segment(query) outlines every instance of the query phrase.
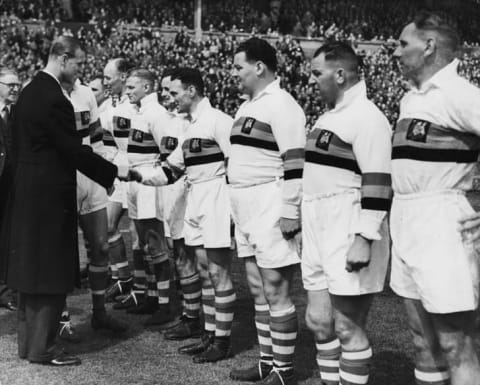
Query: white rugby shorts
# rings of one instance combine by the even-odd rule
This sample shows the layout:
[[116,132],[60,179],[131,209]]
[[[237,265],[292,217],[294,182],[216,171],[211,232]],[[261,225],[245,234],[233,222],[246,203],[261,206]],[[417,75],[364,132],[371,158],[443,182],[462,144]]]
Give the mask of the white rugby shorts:
[[243,188],[231,187],[230,192],[232,214],[235,224],[235,237],[237,244],[238,257],[242,258],[255,256],[259,267],[273,269],[300,263],[295,239],[287,240],[282,235],[279,224],[282,213],[283,202],[282,197],[282,188],[283,180],[277,180],[271,182]]
[[173,184],[161,188],[163,195],[163,206],[165,230],[165,235],[172,238],[174,240],[178,240],[184,238],[184,228],[186,204],[186,194],[185,179],[181,178]]
[[123,209],[127,209],[128,207],[127,190],[128,192],[128,182],[121,181],[117,179],[115,179],[114,184],[114,192],[108,198],[109,201],[115,203],[121,204]]
[[192,184],[187,187],[184,232],[185,244],[189,246],[202,246],[206,248],[225,248],[230,247],[231,243],[230,232],[230,205],[228,188],[224,176],[206,181]]
[[163,198],[158,194],[159,187],[144,185],[133,181],[128,183],[127,199],[128,203],[128,214],[131,219],[139,220],[146,219],[154,219],[152,218],[161,219],[163,216]]
[[462,192],[453,190],[442,191],[400,195],[394,195],[390,220],[392,243],[392,267],[390,284],[393,290],[402,297],[420,300],[427,311],[431,313],[449,313],[475,310],[478,305],[479,281],[479,256],[472,244],[464,241],[458,229],[458,220],[475,212]]
[[106,189],[83,174],[77,171],[77,208],[79,215],[83,215],[98,211],[102,209],[106,208],[108,200]]
[[358,271],[346,272],[346,263],[347,255],[354,240],[361,209],[360,202],[360,192],[356,190],[349,190],[344,192],[321,195],[304,195],[302,203],[302,242],[303,246],[301,266],[303,283],[306,290],[313,291],[328,289],[329,293],[336,295],[363,295],[382,291],[384,286],[389,256],[389,241],[387,220],[383,221],[380,233],[382,239],[378,241],[373,241],[371,247],[371,259],[369,265]]

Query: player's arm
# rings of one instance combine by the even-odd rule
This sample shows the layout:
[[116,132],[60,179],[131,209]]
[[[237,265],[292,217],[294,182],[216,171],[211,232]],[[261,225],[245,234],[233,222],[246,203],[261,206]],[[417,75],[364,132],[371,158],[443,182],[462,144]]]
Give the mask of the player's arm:
[[233,119],[229,116],[223,113],[217,120],[214,133],[215,140],[219,146],[225,158],[225,170],[228,166],[228,160],[230,152],[230,137],[233,124]]
[[99,148],[102,156],[109,161],[113,161],[118,152],[118,148],[114,140],[113,133],[113,126],[112,128],[113,120],[113,116],[110,112],[110,110],[107,110],[99,115],[100,124],[101,128],[102,142],[101,149],[99,145]]
[[296,105],[287,104],[285,105],[276,106],[276,110],[272,124],[272,131],[278,145],[283,163],[284,179],[282,194],[283,204],[280,226],[283,234],[286,239],[292,238],[301,230],[300,215],[300,208],[302,193],[302,180],[305,157],[305,150],[306,134],[305,129],[306,121],[305,116],[300,107]]
[[381,240],[380,227],[385,217],[390,208],[392,195],[391,180],[391,131],[387,120],[382,115],[377,118],[366,119],[365,124],[360,127],[352,144],[354,153],[361,171],[361,209],[359,219],[354,229],[355,239],[347,255],[346,269],[350,272],[359,270],[369,265],[371,254],[370,248],[372,240]]

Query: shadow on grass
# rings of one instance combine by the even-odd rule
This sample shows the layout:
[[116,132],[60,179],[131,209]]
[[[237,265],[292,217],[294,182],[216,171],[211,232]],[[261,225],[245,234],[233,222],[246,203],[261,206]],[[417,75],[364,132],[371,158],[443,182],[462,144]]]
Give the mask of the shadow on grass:
[[11,335],[16,334],[16,329],[17,315],[16,311],[11,311],[6,309],[2,309],[1,311],[0,309],[0,337],[8,335]]

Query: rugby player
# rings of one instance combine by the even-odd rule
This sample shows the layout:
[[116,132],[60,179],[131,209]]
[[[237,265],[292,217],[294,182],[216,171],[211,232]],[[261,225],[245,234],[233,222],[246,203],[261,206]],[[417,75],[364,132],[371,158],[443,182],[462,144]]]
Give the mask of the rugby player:
[[244,261],[248,284],[255,303],[255,321],[260,348],[260,359],[257,364],[246,369],[233,369],[230,374],[231,379],[243,381],[260,381],[265,384],[296,384],[293,372],[293,361],[298,325],[296,310],[289,293],[295,266],[300,262],[295,239],[300,231],[301,180],[304,162],[305,132],[305,115],[293,97],[280,87],[280,80],[276,78],[277,62],[276,51],[267,41],[257,38],[251,38],[240,44],[234,57],[233,75],[238,81],[239,92],[248,98],[237,111],[230,139],[232,145],[228,167],[231,201],[238,255]]
[[307,138],[303,184],[302,216],[303,248],[301,267],[303,281],[308,297],[306,324],[314,334],[317,353],[316,357],[322,381],[326,385],[351,384],[367,384],[372,352],[365,330],[368,312],[371,306],[373,294],[383,290],[388,262],[388,234],[385,218],[391,203],[391,179],[390,168],[391,146],[391,129],[387,118],[367,97],[366,83],[360,76],[360,60],[347,42],[332,42],[324,45],[315,52],[311,64],[311,83],[317,85],[322,102],[329,106],[329,110],[320,116]]
[[[478,306],[479,286],[478,253],[471,239],[470,225],[475,212],[464,195],[466,191],[471,190],[480,148],[480,112],[477,102],[480,98],[480,90],[458,75],[456,54],[460,43],[457,32],[438,15],[424,12],[419,14],[402,30],[396,52],[403,74],[412,83],[412,88],[401,100],[399,118],[394,135],[392,158],[392,178],[394,194],[391,216],[392,259],[391,288],[403,298],[416,350],[415,363],[415,377],[418,384],[478,385],[480,376],[480,367],[473,340],[475,310]],[[459,221],[463,223],[463,232],[459,225]]]

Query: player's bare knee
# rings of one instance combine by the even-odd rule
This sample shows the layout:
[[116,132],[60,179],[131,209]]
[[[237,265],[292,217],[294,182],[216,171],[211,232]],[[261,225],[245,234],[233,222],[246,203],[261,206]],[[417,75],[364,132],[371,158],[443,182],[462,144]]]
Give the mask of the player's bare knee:
[[331,337],[334,331],[334,324],[333,319],[325,317],[325,312],[321,309],[317,307],[309,305],[306,310],[305,319],[307,327],[318,337],[316,338],[325,339]]
[[439,342],[440,348],[442,352],[445,356],[450,366],[456,367],[461,363],[462,359],[462,354],[465,348],[466,338],[464,335],[455,333],[456,334],[450,333],[446,334],[440,333],[439,338]]
[[335,332],[340,341],[343,345],[349,345],[353,341],[359,337],[358,335],[360,331],[358,327],[356,327],[353,323],[344,319],[342,320],[336,320],[335,325]]

